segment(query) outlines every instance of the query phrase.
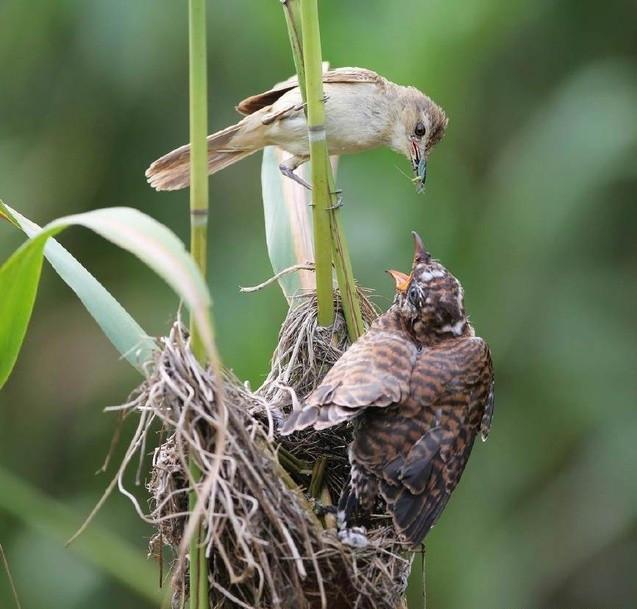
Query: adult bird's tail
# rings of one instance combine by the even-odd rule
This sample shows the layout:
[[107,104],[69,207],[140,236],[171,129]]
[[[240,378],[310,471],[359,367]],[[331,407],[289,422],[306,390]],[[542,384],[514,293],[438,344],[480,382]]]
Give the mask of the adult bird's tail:
[[[259,141],[259,129],[255,130],[251,115],[238,123],[208,136],[208,174],[213,174],[261,149],[265,145]],[[150,185],[157,190],[162,191],[180,190],[190,185],[190,145],[186,144],[170,152],[153,162],[146,170],[145,174]]]

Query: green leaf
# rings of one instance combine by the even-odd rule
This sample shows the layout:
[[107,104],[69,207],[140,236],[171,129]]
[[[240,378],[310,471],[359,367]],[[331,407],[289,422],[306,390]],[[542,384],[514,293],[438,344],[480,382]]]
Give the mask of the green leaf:
[[[309,210],[310,197],[308,191],[288,178],[282,176],[278,166],[287,154],[277,147],[268,147],[264,150],[261,173],[262,193],[265,221],[267,247],[274,274],[295,265],[314,261],[311,216]],[[278,281],[289,304],[294,295],[303,289],[315,289],[314,273],[310,271],[300,271],[282,276]],[[307,164],[296,170],[300,176],[309,176]]]
[[120,247],[134,254],[164,279],[185,302],[194,319],[210,360],[217,361],[209,309],[211,302],[207,286],[192,258],[180,240],[167,228],[148,216],[132,208],[119,207],[102,209],[57,219],[46,226],[29,241],[22,245],[0,269],[0,292],[3,296],[0,307],[0,388],[4,385],[16,361],[32,311],[42,264],[44,249],[47,239],[71,225],[81,225],[89,228]]
[[0,218],[4,219],[13,225],[17,228],[21,228],[13,215],[14,212],[0,200]]
[[0,269],[0,389],[4,384],[16,362],[28,325],[36,295],[41,272],[45,239],[40,239],[31,243],[29,248],[20,248]]
[[[120,354],[143,374],[145,364],[151,360],[155,347],[154,341],[99,281],[62,246],[54,239],[49,239],[44,249],[44,255],[62,279],[72,289]],[[39,226],[0,201],[0,214],[31,238],[41,230]]]

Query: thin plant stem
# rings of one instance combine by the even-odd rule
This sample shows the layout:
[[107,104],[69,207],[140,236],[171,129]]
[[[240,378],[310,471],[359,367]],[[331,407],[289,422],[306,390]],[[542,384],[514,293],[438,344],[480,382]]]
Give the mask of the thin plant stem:
[[318,306],[318,323],[323,326],[332,325],[334,318],[334,308],[332,292],[331,245],[329,208],[332,206],[327,172],[329,161],[326,140],[324,99],[322,80],[322,65],[317,0],[302,0],[301,7],[302,42],[304,59],[306,92],[308,132],[311,166],[312,200],[316,287]]
[[308,488],[310,496],[316,499],[320,496],[326,471],[327,462],[327,458],[325,455],[321,455],[314,464],[309,489]]
[[299,4],[300,0],[281,0],[283,7],[285,17],[297,75],[303,102],[306,101],[305,68],[303,59],[303,55],[301,31],[301,20],[299,8]]
[[[322,507],[325,508],[331,507],[333,504],[331,494],[326,484],[324,484],[320,494],[319,500]],[[323,517],[324,521],[324,528],[329,529],[337,529],[337,524],[336,515],[331,512],[326,510]]]
[[[349,337],[352,343],[364,333],[364,326],[360,304],[347,243],[340,219],[340,210],[335,204],[334,196],[332,195],[332,203],[330,213],[330,221],[332,252],[341,299]],[[329,162],[328,164],[328,173],[330,193],[335,192],[335,184]]]
[[289,472],[298,475],[310,475],[312,472],[312,463],[310,462],[299,459],[281,446],[279,446],[277,452],[277,457],[280,464]]
[[7,576],[14,600],[17,609],[22,609],[22,608],[17,591],[13,577],[9,565],[8,560],[5,554],[2,544],[0,544],[0,556]]
[[302,263],[291,266],[280,271],[265,281],[257,285],[248,287],[240,287],[239,290],[242,293],[252,293],[263,289],[287,275],[301,270],[310,271],[314,270],[314,263]]
[[[205,0],[189,0],[190,60],[190,120],[191,166],[190,206],[191,222],[191,253],[203,275],[205,276],[207,264],[207,218],[209,205],[207,159],[207,96],[205,6]],[[192,332],[192,347],[197,357],[204,358],[203,345],[196,332]]]
[[[207,235],[209,198],[208,189],[207,150],[207,85],[206,0],[189,0],[189,102],[191,157],[190,215],[191,237],[191,253],[202,274],[206,276],[207,262]],[[189,542],[190,609],[208,609],[209,605],[208,577],[205,553],[202,543],[203,536],[201,520]],[[190,324],[191,346],[193,353],[201,363],[205,365],[205,347],[192,318]],[[190,473],[196,484],[201,478],[201,472],[192,455],[189,462]],[[194,488],[189,494],[189,512],[193,515],[198,501],[197,492]]]
[[[326,176],[328,185],[324,201],[329,201],[326,207],[330,222],[330,240],[334,265],[349,336],[353,342],[364,332],[361,309],[344,232],[340,220],[340,213],[336,206],[335,185],[332,169],[329,159],[325,139],[316,146],[323,149],[320,159],[323,159],[321,173]],[[315,80],[314,86],[320,86],[320,91],[311,105],[319,105],[323,115],[322,123],[324,126],[324,98],[322,88],[322,66],[317,4],[315,0],[282,0],[292,50],[303,100],[307,102],[306,87],[306,75],[307,69],[305,44],[311,45],[313,52],[313,65]],[[303,10],[308,10],[313,32],[309,43],[304,42],[305,37],[301,35],[309,24],[302,19]],[[316,188],[313,186],[314,204],[318,201]],[[312,159],[312,168],[318,162]],[[308,103],[308,125],[309,123],[309,107]],[[307,7],[306,3],[314,6]]]

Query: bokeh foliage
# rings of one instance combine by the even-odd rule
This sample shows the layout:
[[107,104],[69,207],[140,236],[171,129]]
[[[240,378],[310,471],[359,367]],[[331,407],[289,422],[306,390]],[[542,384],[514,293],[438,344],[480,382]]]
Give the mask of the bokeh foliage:
[[[497,408],[490,442],[477,446],[461,485],[428,542],[428,598],[431,607],[628,607],[637,597],[634,567],[637,558],[636,343],[637,259],[635,246],[637,161],[637,10],[625,1],[470,0],[464,3],[370,0],[366,2],[320,3],[323,54],[334,65],[360,65],[427,91],[451,115],[448,136],[432,156],[426,195],[418,196],[407,178],[408,162],[385,150],[342,159],[338,180],[345,193],[344,219],[357,279],[378,291],[378,303],[385,308],[392,293],[384,268],[409,268],[411,228],[421,231],[430,249],[463,280],[473,323],[492,346],[497,374]],[[184,2],[4,0],[0,5],[0,197],[40,224],[61,215],[112,205],[137,206],[187,238],[187,193],[157,194],[146,187],[142,171],[154,157],[187,140],[187,16]],[[93,475],[108,447],[115,419],[100,408],[124,400],[137,381],[136,373],[120,360],[73,295],[46,267],[32,323],[16,372],[0,396],[0,464],[81,515],[96,501],[108,479]],[[210,270],[221,353],[238,374],[256,385],[263,379],[286,304],[276,286],[253,295],[240,295],[236,286],[257,283],[271,274],[265,246],[258,155],[217,175],[211,184]],[[288,76],[294,70],[279,2],[271,1],[209,3],[210,127],[216,130],[235,120],[234,103]],[[2,511],[0,531],[25,607],[155,607],[46,535]],[[108,287],[149,331],[163,333],[176,313],[173,293],[139,264],[86,232],[75,230],[60,240]],[[148,533],[124,498],[114,496],[97,521],[127,540],[142,552]],[[0,226],[0,256],[3,260],[22,239],[10,226]],[[5,578],[0,577],[0,606],[11,606]]]

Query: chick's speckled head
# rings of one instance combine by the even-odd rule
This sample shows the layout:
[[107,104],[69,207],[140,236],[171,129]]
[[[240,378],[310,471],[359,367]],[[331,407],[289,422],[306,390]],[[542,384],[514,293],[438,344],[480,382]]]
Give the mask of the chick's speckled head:
[[417,334],[451,335],[458,336],[465,334],[468,326],[467,317],[464,308],[464,293],[460,282],[439,262],[426,251],[419,235],[413,231],[415,250],[411,275],[406,275],[397,271],[390,271],[396,282],[396,296],[394,302],[401,314]]

